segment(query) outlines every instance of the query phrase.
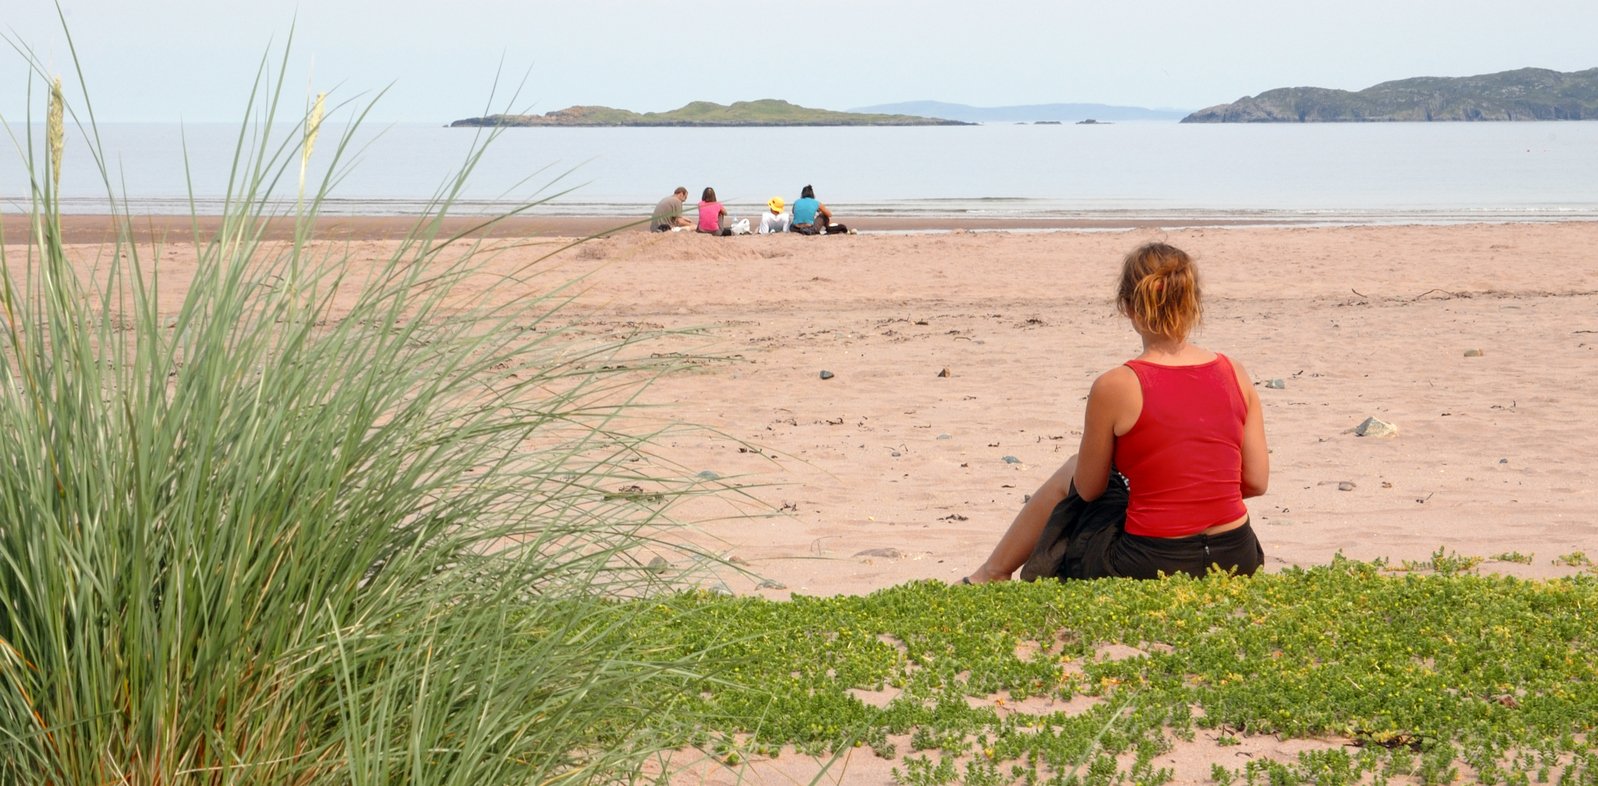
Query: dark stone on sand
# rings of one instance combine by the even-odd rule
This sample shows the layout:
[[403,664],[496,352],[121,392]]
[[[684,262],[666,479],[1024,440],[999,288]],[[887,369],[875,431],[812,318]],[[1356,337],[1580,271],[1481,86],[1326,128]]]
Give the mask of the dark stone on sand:
[[722,478],[720,474],[710,470],[705,470],[697,473],[696,477],[703,480],[712,481],[718,480]]
[[936,375],[940,378],[947,378],[952,376],[951,372],[949,368],[944,368]]
[[1263,386],[1269,389],[1285,389],[1285,381],[1279,378],[1275,378],[1267,381]]
[[827,370],[821,370],[819,375],[821,380],[826,380],[834,378],[835,375],[831,372]]
[[1337,484],[1339,491],[1351,491],[1356,487],[1354,483],[1349,481],[1342,481]]
[[1469,349],[1464,351],[1464,357],[1480,357],[1484,356],[1483,350],[1479,349]]
[[657,556],[650,560],[646,567],[650,572],[659,573],[663,573],[670,568],[670,562],[663,557]]
[[1022,463],[1020,459],[1012,455],[1004,455],[1001,460],[1008,464],[1018,464]]
[[780,590],[788,589],[786,585],[773,579],[764,579],[757,585],[757,589]]

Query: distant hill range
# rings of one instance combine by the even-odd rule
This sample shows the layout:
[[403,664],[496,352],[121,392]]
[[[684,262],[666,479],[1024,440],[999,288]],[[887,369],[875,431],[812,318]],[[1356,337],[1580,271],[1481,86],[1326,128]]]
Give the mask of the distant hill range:
[[624,126],[657,127],[830,126],[915,126],[970,125],[960,121],[902,114],[845,112],[802,107],[782,100],[766,99],[722,105],[710,102],[693,102],[673,111],[642,113],[600,106],[576,106],[543,114],[521,115],[500,114],[456,120],[450,127],[533,127],[548,126],[571,127],[609,127]]
[[1188,110],[1168,109],[1155,109],[1087,103],[1065,103],[988,107],[980,107],[934,101],[913,101],[856,108],[854,112],[881,112],[900,113],[978,123],[1032,122],[1074,122],[1091,119],[1101,122],[1163,120],[1179,120]]
[[1422,77],[1386,82],[1356,92],[1312,87],[1281,88],[1198,111],[1181,120],[1186,123],[1444,121],[1598,120],[1598,68],[1569,73],[1537,68],[1526,68],[1498,73],[1458,78]]

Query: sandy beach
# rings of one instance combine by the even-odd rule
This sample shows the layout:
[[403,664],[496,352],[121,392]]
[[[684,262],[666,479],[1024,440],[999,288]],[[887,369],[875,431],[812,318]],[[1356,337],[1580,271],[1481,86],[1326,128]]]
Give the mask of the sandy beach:
[[[914,579],[957,580],[975,565],[1028,493],[1076,447],[1087,385],[1095,375],[1138,352],[1137,339],[1109,302],[1119,256],[1140,242],[1159,237],[1196,254],[1207,290],[1206,319],[1196,341],[1240,359],[1261,387],[1272,454],[1271,492],[1250,504],[1271,568],[1325,563],[1338,553],[1358,559],[1425,560],[1439,548],[1489,559],[1486,568],[1522,576],[1555,576],[1580,570],[1555,559],[1576,552],[1598,555],[1598,504],[1588,482],[1597,469],[1598,421],[1584,390],[1598,350],[1598,262],[1586,251],[1598,237],[1598,224],[1435,227],[1201,229],[1023,233],[975,232],[834,238],[617,235],[569,251],[568,269],[591,275],[570,313],[584,331],[703,328],[701,352],[728,358],[656,384],[649,396],[681,419],[748,442],[749,451],[723,439],[677,437],[661,447],[688,472],[708,471],[749,485],[778,515],[700,525],[721,547],[787,589],[758,591],[769,596],[865,592]],[[1370,416],[1398,426],[1394,438],[1357,437],[1351,430]],[[1510,552],[1533,555],[1530,565],[1490,559]],[[753,582],[728,581],[733,592],[756,591]]]
[[[1249,502],[1270,570],[1326,563],[1339,553],[1360,560],[1423,561],[1439,550],[1486,558],[1481,569],[1540,579],[1585,571],[1573,555],[1598,556],[1598,407],[1588,390],[1598,353],[1598,223],[1373,227],[1127,228],[890,232],[841,237],[714,237],[627,230],[558,252],[523,291],[502,283],[482,296],[514,299],[583,276],[564,318],[578,336],[622,336],[638,330],[688,331],[659,340],[655,351],[702,358],[648,388],[639,425],[695,424],[664,436],[656,450],[686,478],[709,472],[746,490],[682,507],[696,543],[747,565],[753,576],[727,572],[713,580],[735,593],[769,597],[865,593],[913,580],[957,581],[979,563],[1028,493],[1076,448],[1087,386],[1097,374],[1138,353],[1138,339],[1110,303],[1119,258],[1138,243],[1160,238],[1194,254],[1206,287],[1205,320],[1194,340],[1243,362],[1263,397],[1272,464],[1269,494]],[[495,270],[513,270],[567,243],[529,224],[484,240]],[[403,219],[366,219],[329,234],[359,259],[378,259],[393,245]],[[160,253],[164,281],[181,282],[195,262],[177,226]],[[788,756],[781,766],[742,775],[744,783],[806,782],[816,767]],[[860,751],[847,776],[826,782],[886,783],[889,764]],[[68,236],[87,265],[95,256],[94,218]],[[1397,425],[1391,438],[1357,437],[1352,430],[1369,416]],[[681,782],[732,783],[740,776],[710,766]],[[1180,748],[1169,756],[1203,762],[1204,752]],[[595,231],[564,224],[568,236]]]
[[[1589,482],[1598,470],[1598,407],[1586,393],[1598,350],[1598,223],[1396,227],[1098,228],[1093,231],[913,231],[835,237],[658,235],[631,228],[593,239],[539,262],[528,284],[484,287],[484,299],[520,298],[582,276],[564,316],[577,336],[619,335],[639,330],[694,331],[660,339],[654,350],[708,357],[646,391],[642,426],[674,421],[703,428],[676,432],[656,447],[687,476],[710,471],[748,492],[683,510],[702,544],[747,563],[773,590],[744,575],[724,578],[730,591],[765,595],[861,593],[920,578],[956,581],[977,563],[1027,495],[1077,446],[1086,389],[1095,375],[1136,354],[1139,342],[1109,299],[1119,258],[1141,241],[1164,239],[1195,254],[1204,281],[1207,309],[1196,342],[1241,360],[1260,388],[1272,454],[1271,491],[1249,505],[1271,568],[1325,563],[1338,553],[1357,559],[1424,560],[1439,548],[1489,559],[1483,568],[1528,577],[1567,575],[1581,569],[1556,559],[1579,551],[1598,557],[1598,501]],[[600,230],[602,219],[546,221],[563,235],[548,235],[529,217],[485,233],[491,272],[514,270]],[[329,219],[323,235],[362,260],[380,260],[414,221],[403,218]],[[186,219],[134,220],[146,239],[160,236],[163,281],[179,288],[194,264]],[[87,266],[97,258],[107,218],[69,217],[65,234]],[[1351,430],[1370,416],[1398,426],[1396,438],[1357,437]],[[1490,560],[1510,551],[1533,556],[1530,564]],[[11,220],[4,238],[15,244],[23,227]]]

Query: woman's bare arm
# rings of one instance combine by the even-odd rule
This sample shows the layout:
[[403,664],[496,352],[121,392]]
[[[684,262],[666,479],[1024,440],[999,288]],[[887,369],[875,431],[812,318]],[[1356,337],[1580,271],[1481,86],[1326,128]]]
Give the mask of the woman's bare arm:
[[1244,498],[1257,497],[1267,492],[1269,477],[1269,454],[1264,427],[1261,401],[1246,370],[1233,359],[1232,365],[1236,374],[1240,391],[1246,403],[1246,415],[1241,448],[1242,456],[1241,493]]
[[1141,408],[1141,390],[1135,374],[1130,368],[1120,366],[1097,377],[1090,390],[1084,416],[1084,425],[1074,480],[1078,495],[1089,501],[1097,499],[1107,487],[1113,461],[1115,438],[1131,427]]

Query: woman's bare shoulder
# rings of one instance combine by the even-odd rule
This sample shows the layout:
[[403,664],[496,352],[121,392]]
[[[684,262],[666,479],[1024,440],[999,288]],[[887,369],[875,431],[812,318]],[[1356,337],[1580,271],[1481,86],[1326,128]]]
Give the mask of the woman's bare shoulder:
[[1222,355],[1233,370],[1240,390],[1246,398],[1251,398],[1256,395],[1252,378],[1241,362],[1231,355]]
[[1091,389],[1093,393],[1100,393],[1113,394],[1135,389],[1139,389],[1140,385],[1136,372],[1127,365],[1119,365],[1100,374],[1095,380]]

